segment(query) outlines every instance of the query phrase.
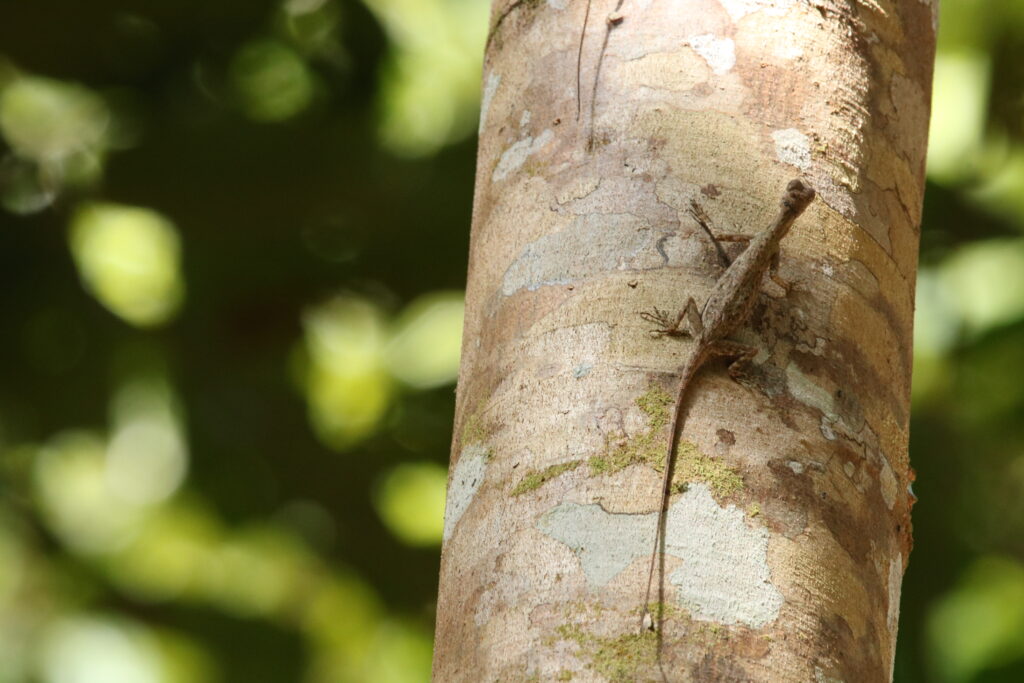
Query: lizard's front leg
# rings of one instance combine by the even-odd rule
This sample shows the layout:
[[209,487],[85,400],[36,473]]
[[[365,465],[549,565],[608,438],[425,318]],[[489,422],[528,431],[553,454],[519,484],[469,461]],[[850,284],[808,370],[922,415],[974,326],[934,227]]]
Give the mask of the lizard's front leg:
[[689,297],[685,306],[678,314],[673,323],[667,312],[657,308],[640,313],[642,319],[659,326],[649,331],[652,337],[671,336],[699,336],[703,331],[703,324],[700,316],[700,312],[693,298]]
[[770,279],[777,285],[783,289],[787,295],[795,283],[784,279],[778,273],[780,262],[780,256],[778,252],[775,251],[769,264],[768,274]]
[[748,243],[753,236],[736,233],[717,233],[712,226],[711,220],[700,204],[694,200],[691,200],[689,214],[705,232],[712,241],[723,267],[728,268],[734,260],[722,247],[721,242]]

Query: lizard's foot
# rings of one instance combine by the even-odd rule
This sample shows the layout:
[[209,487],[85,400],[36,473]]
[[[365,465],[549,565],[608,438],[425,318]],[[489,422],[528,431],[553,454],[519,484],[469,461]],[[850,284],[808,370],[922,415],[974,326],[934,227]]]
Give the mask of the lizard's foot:
[[770,274],[769,276],[772,281],[783,290],[787,296],[794,287],[800,284],[800,280],[787,280],[776,274]]
[[751,368],[752,364],[750,359],[744,358],[730,363],[727,367],[727,371],[731,379],[741,384],[751,379]]
[[658,327],[649,331],[649,335],[653,338],[659,338],[663,336],[684,336],[689,333],[679,327],[685,314],[681,312],[674,321],[666,311],[654,307],[651,311],[644,311],[639,313],[642,319],[658,326]]

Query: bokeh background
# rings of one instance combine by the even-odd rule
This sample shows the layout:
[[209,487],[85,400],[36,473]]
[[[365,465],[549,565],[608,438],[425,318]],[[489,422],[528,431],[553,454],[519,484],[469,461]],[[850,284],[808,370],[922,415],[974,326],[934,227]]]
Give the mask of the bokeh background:
[[[416,682],[428,680],[446,470],[461,329],[486,0],[0,0],[0,683]],[[1024,682],[1024,3],[1004,0],[943,0],[918,291],[911,452],[917,472],[916,546],[905,582],[895,679],[901,683]]]

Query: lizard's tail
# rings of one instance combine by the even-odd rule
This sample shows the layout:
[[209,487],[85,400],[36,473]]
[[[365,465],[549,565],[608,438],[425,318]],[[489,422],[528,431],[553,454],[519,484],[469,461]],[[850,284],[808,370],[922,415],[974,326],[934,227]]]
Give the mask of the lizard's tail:
[[641,630],[655,630],[653,616],[650,609],[650,600],[654,571],[660,545],[663,539],[663,533],[671,492],[672,476],[674,469],[674,457],[682,427],[683,402],[690,382],[705,360],[706,353],[698,351],[687,361],[680,376],[679,387],[673,417],[670,423],[670,438],[664,468],[663,480],[660,495],[660,503],[653,549],[651,555],[644,599],[642,605]]

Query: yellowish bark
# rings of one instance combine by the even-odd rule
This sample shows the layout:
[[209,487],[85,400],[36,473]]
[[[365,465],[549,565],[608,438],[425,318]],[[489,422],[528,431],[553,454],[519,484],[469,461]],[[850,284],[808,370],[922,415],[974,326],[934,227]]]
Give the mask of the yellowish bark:
[[[496,0],[486,56],[463,353],[441,572],[434,671],[436,681],[885,681],[891,678],[901,580],[910,550],[911,471],[907,457],[911,331],[936,11],[927,0]],[[797,284],[787,293],[769,283],[740,340],[760,348],[748,381],[740,384],[713,364],[699,375],[690,392],[667,528],[659,636],[637,630],[654,527],[677,372],[692,348],[687,341],[650,338],[638,310],[681,307],[689,295],[702,302],[720,271],[717,254],[686,210],[696,200],[723,231],[753,233],[769,223],[786,182],[799,175],[816,187],[818,197],[783,242],[780,275]]]

